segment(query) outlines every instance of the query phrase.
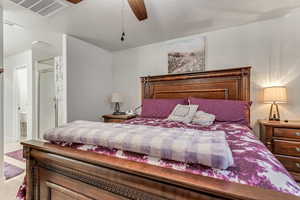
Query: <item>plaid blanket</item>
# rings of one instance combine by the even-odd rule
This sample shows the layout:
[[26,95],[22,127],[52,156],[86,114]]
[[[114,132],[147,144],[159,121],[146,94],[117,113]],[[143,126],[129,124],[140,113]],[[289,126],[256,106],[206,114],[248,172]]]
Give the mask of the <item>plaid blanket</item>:
[[140,125],[118,124],[81,121],[76,121],[55,129],[51,129],[44,134],[44,139],[53,142],[61,142],[87,144],[96,145],[116,149],[144,154],[155,157],[190,163],[199,163],[213,168],[226,169],[233,164],[233,160],[232,153],[226,140],[225,133],[224,131],[204,131],[192,129],[180,128],[166,128]]

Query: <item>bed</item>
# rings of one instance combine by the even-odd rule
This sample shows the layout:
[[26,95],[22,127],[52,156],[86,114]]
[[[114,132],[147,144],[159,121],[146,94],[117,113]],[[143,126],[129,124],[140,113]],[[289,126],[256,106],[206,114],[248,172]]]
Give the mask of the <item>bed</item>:
[[[257,148],[257,152],[265,163],[270,163],[268,173],[262,173],[266,167],[261,167],[257,170],[252,169],[253,160],[240,165],[240,171],[233,173],[234,169],[230,171],[207,168],[198,165],[194,166],[168,160],[156,160],[146,156],[127,152],[121,152],[102,148],[98,148],[88,145],[61,143],[47,143],[39,141],[27,141],[22,143],[24,147],[24,156],[26,160],[26,199],[47,199],[56,200],[81,199],[85,200],[92,199],[106,200],[129,199],[152,200],[178,199],[189,200],[196,199],[211,200],[230,199],[249,200],[270,199],[275,200],[284,199],[297,200],[300,193],[299,187],[288,173],[267,149],[256,138],[248,127],[225,122],[215,124],[205,129],[221,129],[229,131],[239,131],[244,139],[243,148]],[[250,79],[251,67],[239,68],[204,72],[146,77],[141,77],[142,98],[169,99],[192,97],[216,99],[241,100],[250,101]],[[160,119],[142,118],[135,118],[124,123],[128,124],[158,126],[169,128],[188,126],[181,123],[169,123]],[[234,145],[236,135],[231,138],[230,145]],[[276,180],[270,181],[269,175],[273,177],[280,177]],[[272,172],[278,172],[281,176],[275,176]],[[249,154],[248,158],[258,159]],[[187,128],[196,129],[199,127],[184,127]],[[247,114],[250,119],[250,109]],[[239,159],[243,161],[243,155]],[[252,146],[247,146],[249,142]]]

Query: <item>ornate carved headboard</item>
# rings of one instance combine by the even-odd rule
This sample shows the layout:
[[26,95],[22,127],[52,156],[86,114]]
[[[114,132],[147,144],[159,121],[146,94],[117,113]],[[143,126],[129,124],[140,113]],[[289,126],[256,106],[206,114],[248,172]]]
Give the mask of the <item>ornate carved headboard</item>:
[[[154,76],[141,77],[142,91],[142,99],[147,98],[165,98],[169,99],[176,98],[182,98],[193,97],[214,99],[218,99],[241,100],[250,101],[250,81],[251,67],[241,67],[243,68],[238,68],[219,70],[200,72],[180,74],[173,74]],[[250,116],[250,110],[249,112],[249,118]]]

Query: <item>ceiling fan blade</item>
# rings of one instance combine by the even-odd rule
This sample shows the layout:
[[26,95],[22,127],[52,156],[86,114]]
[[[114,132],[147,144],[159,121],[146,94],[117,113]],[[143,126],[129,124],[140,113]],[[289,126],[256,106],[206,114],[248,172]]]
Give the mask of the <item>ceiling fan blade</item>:
[[83,0],[65,0],[71,3],[77,4],[78,3],[82,1]]
[[140,21],[144,20],[148,18],[147,11],[145,5],[144,0],[128,0],[128,2],[131,8],[135,15]]

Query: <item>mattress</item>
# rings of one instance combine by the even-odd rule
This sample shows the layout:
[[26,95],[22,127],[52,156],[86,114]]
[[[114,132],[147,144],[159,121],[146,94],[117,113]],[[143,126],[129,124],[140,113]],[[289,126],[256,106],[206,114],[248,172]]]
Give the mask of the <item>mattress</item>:
[[[217,130],[224,131],[229,145],[233,155],[234,165],[225,170],[208,167],[198,164],[192,164],[157,158],[141,154],[113,149],[92,145],[87,145],[75,143],[53,142],[58,145],[74,148],[79,150],[88,151],[120,158],[149,164],[194,174],[220,179],[226,181],[249,185],[278,191],[295,195],[300,196],[300,188],[299,186],[288,172],[269,150],[263,145],[253,133],[251,129],[244,125],[234,123],[218,122],[210,126],[206,127],[190,124],[186,124],[179,122],[168,121],[163,119],[147,118],[136,118],[123,122],[127,124],[138,125],[158,126],[166,128],[188,128],[207,131]],[[20,194],[25,192],[20,191]]]

